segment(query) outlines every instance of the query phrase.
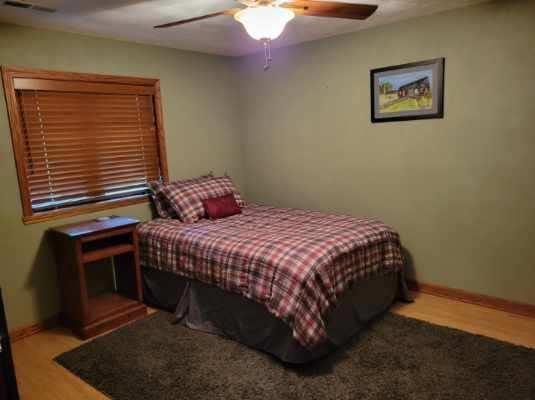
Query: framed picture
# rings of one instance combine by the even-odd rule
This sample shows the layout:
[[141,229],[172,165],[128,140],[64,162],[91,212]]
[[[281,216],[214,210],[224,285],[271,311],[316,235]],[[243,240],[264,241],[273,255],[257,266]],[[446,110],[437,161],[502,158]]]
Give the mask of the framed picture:
[[370,70],[371,92],[371,122],[384,122],[439,118],[443,118],[444,88],[444,74],[445,58],[436,59]]

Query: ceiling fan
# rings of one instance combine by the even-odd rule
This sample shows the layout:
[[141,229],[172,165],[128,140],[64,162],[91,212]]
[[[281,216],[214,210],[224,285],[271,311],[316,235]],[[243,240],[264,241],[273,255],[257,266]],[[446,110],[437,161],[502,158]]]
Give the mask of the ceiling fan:
[[347,3],[330,1],[302,0],[235,0],[248,7],[244,8],[234,8],[200,16],[155,26],[154,28],[166,28],[206,19],[223,15],[231,16],[243,25],[246,31],[251,37],[264,43],[266,63],[263,69],[267,70],[271,66],[270,42],[280,36],[288,22],[292,20],[296,15],[364,20],[374,13],[377,8],[377,5]]

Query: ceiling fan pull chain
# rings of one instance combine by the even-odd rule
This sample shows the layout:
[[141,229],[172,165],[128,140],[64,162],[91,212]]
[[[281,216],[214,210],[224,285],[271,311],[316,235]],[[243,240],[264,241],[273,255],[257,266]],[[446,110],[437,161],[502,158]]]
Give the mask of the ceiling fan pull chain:
[[270,67],[272,62],[271,51],[271,45],[270,47],[271,40],[269,39],[265,39],[264,41],[263,39],[265,54],[265,60],[264,71],[267,71]]

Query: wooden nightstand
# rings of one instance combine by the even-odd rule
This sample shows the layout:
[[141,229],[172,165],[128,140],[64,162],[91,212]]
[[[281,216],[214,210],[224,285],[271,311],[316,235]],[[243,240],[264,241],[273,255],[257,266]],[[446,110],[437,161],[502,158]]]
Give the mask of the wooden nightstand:
[[[135,230],[139,221],[125,217],[112,217],[104,221],[95,220],[61,226],[51,229],[59,277],[62,305],[62,320],[82,338],[86,339],[130,321],[145,316],[147,311],[143,301],[137,234]],[[115,291],[89,296],[86,280],[86,268],[91,268],[93,262],[112,257],[114,268],[114,277]]]

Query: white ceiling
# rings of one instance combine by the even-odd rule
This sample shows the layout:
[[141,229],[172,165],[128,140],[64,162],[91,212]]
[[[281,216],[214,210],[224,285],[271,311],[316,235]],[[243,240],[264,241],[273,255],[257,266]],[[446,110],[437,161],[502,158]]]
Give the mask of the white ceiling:
[[[237,56],[255,52],[260,49],[260,44],[247,36],[241,25],[234,21],[232,17],[222,16],[166,29],[152,29],[154,25],[197,16],[239,6],[235,0],[27,0],[32,3],[57,9],[57,13],[49,13],[28,9],[19,9],[3,6],[4,0],[0,0],[0,21],[94,35],[111,38],[229,56]],[[346,2],[376,4],[380,7],[368,20],[364,21],[298,16],[290,22],[280,38],[273,42],[275,48],[350,32],[392,22],[483,2],[483,0],[348,0]]]

